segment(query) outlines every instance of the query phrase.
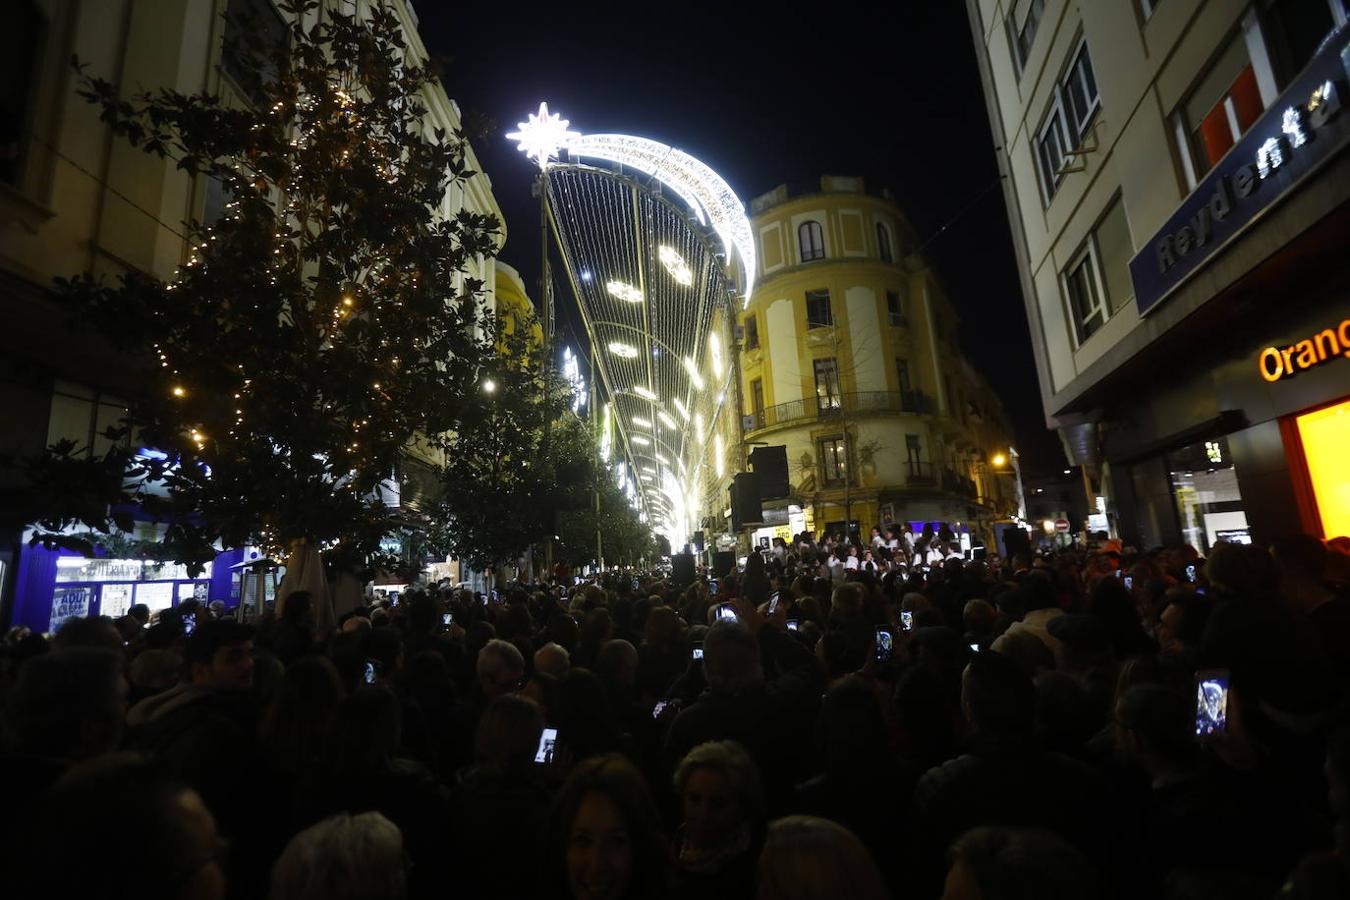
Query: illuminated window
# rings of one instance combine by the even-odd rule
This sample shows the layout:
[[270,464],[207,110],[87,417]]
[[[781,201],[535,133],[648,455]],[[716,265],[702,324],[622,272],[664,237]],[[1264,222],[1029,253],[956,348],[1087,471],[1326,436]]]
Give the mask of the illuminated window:
[[746,349],[755,349],[759,347],[759,337],[757,323],[757,318],[753,313],[744,319],[744,337]]
[[839,376],[836,358],[824,358],[815,360],[813,364],[815,380],[816,394],[818,406],[822,409],[837,409],[840,405],[840,395]]
[[1328,538],[1350,534],[1350,468],[1344,464],[1345,449],[1350,446],[1350,401],[1344,401],[1339,404],[1297,417],[1296,423],[1320,521],[1321,537]]
[[1260,116],[1264,109],[1255,71],[1250,60],[1243,35],[1239,34],[1230,41],[1229,45],[1199,79],[1181,109],[1180,134],[1184,135],[1183,154],[1191,165],[1192,178],[1198,180],[1213,167]]
[[825,252],[821,224],[813,220],[802,223],[798,230],[800,256],[801,262],[805,262],[825,258]]
[[842,437],[830,437],[819,441],[820,454],[822,469],[822,482],[827,487],[839,487],[844,485],[848,475],[847,455],[845,442]]
[[278,78],[277,59],[270,54],[273,49],[285,47],[288,42],[288,29],[271,0],[228,0],[225,13],[224,48],[221,59],[221,67],[248,98],[260,103],[263,88]]

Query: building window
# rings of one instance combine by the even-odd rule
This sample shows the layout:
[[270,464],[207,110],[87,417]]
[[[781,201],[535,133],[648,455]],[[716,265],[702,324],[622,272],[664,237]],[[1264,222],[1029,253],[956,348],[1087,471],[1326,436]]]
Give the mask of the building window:
[[1099,267],[1093,243],[1089,240],[1075,256],[1064,274],[1064,288],[1077,343],[1081,344],[1099,329],[1106,319],[1106,315]]
[[805,262],[825,258],[825,252],[822,229],[820,223],[813,220],[802,223],[798,230],[800,257],[801,261]]
[[222,68],[249,99],[259,103],[265,86],[275,81],[280,74],[278,67],[279,62],[273,51],[288,45],[288,29],[271,0],[228,0],[225,14],[224,47],[221,59]]
[[1095,77],[1085,41],[1082,41],[1061,86],[1065,99],[1065,106],[1072,124],[1074,136],[1081,140],[1087,129],[1099,105],[1099,97]]
[[1117,195],[1100,219],[1091,236],[1101,268],[1103,284],[1109,311],[1111,315],[1122,309],[1133,296],[1133,285],[1129,272],[1129,262],[1135,252],[1123,200]]
[[839,487],[844,485],[848,476],[847,453],[846,443],[842,437],[831,437],[819,440],[820,455],[823,473],[822,478],[824,485],[828,487]]
[[1019,75],[1024,68],[1029,57],[1043,12],[1044,0],[1023,0],[1013,5],[1013,10],[1005,20],[1013,56]]
[[121,400],[71,382],[59,381],[54,384],[48,425],[47,446],[62,440],[74,441],[74,455],[81,458],[89,458],[91,454],[101,456],[115,446],[126,447],[130,445],[130,434],[121,435],[114,441],[107,436],[108,430],[121,428],[128,413],[127,403]]
[[762,418],[762,414],[765,407],[763,382],[762,379],[754,379],[751,383],[751,390],[752,410],[758,420]]
[[1053,90],[1049,108],[1036,140],[1037,165],[1040,171],[1044,203],[1049,205],[1066,171],[1066,162],[1082,141],[1100,104],[1095,76],[1085,40],[1081,40],[1067,70]]
[[34,108],[33,103],[38,84],[38,73],[46,30],[46,22],[37,5],[29,0],[11,0],[0,19],[4,26],[0,31],[0,183],[20,187],[23,180],[23,167]]
[[835,358],[816,359],[813,363],[817,404],[820,409],[837,409],[840,405],[840,388],[837,362]]
[[920,436],[915,434],[906,434],[906,445],[907,463],[910,475],[922,475],[922,468],[921,449]]
[[829,327],[833,325],[830,297],[828,290],[815,290],[806,292],[807,328]]
[[1267,4],[1268,8],[1264,21],[1268,28],[1270,50],[1277,73],[1279,87],[1284,88],[1304,68],[1328,34],[1347,20],[1345,0],[1274,0]]
[[756,315],[750,314],[744,321],[744,327],[745,345],[746,349],[755,349],[759,347],[759,338]]
[[1176,130],[1188,181],[1192,187],[1219,161],[1265,110],[1256,71],[1252,64],[1244,37],[1237,35],[1198,81],[1183,103],[1176,122]]
[[894,261],[893,253],[890,235],[889,231],[885,224],[878,222],[876,225],[876,230],[878,249],[878,253],[881,260],[888,263]]
[[1036,140],[1036,154],[1038,166],[1040,170],[1043,199],[1047,206],[1053,197],[1063,177],[1065,160],[1069,148],[1063,114],[1058,96],[1056,97]]
[[887,291],[886,296],[888,323],[893,326],[904,326],[906,322],[899,292],[893,291]]
[[899,389],[902,394],[907,395],[912,391],[910,376],[907,360],[897,358],[896,363],[897,381]]

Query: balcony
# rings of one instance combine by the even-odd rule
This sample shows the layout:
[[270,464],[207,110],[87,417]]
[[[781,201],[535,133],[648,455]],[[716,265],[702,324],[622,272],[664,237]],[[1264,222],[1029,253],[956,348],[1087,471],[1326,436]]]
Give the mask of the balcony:
[[932,398],[920,391],[899,392],[861,392],[837,395],[825,398],[813,396],[759,410],[745,417],[745,431],[750,433],[767,429],[823,421],[836,420],[852,414],[875,415],[908,413],[913,414],[931,414],[936,410]]

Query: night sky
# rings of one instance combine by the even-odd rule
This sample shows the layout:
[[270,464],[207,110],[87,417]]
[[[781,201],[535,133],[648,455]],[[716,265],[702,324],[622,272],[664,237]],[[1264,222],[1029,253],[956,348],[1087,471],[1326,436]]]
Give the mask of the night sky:
[[[821,174],[858,175],[893,189],[963,320],[961,345],[997,389],[1014,425],[1025,470],[1053,472],[1064,466],[1057,441],[1044,425],[1016,265],[964,2],[903,0],[887,12],[841,3],[814,4],[798,12],[786,5],[569,5],[538,6],[480,0],[469,5],[414,0],[429,52],[445,60],[445,85],[471,124],[487,121],[491,131],[472,140],[506,218],[509,234],[501,259],[519,269],[537,303],[539,260],[538,204],[529,194],[534,168],[504,135],[544,100],[578,131],[631,133],[669,143],[701,159],[726,179],[745,202],[781,183],[815,179]],[[568,290],[557,288],[559,334],[582,330]]]

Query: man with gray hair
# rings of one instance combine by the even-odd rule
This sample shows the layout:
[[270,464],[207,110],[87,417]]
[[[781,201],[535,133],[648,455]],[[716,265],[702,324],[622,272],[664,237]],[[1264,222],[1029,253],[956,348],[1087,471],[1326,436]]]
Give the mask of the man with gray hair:
[[485,702],[490,702],[500,696],[519,690],[524,673],[524,658],[519,649],[513,644],[507,641],[493,638],[479,652],[476,662],[476,673],[480,691]]
[[814,654],[783,631],[782,612],[770,622],[743,598],[733,601],[738,620],[717,622],[707,633],[702,664],[709,691],[675,717],[665,738],[665,758],[671,770],[693,747],[710,741],[733,740],[744,745],[763,774],[767,800],[771,812],[782,810],[790,799],[793,785],[810,774],[807,752],[812,744],[810,730],[825,682],[825,672]]
[[407,896],[403,841],[399,827],[378,812],[367,812],[354,816],[344,812],[315,824],[292,838],[273,870],[271,900],[316,900],[320,898],[363,900],[402,900]]
[[534,667],[536,671],[548,674],[556,678],[560,678],[567,674],[570,669],[570,655],[564,647],[555,642],[547,642],[534,653]]

